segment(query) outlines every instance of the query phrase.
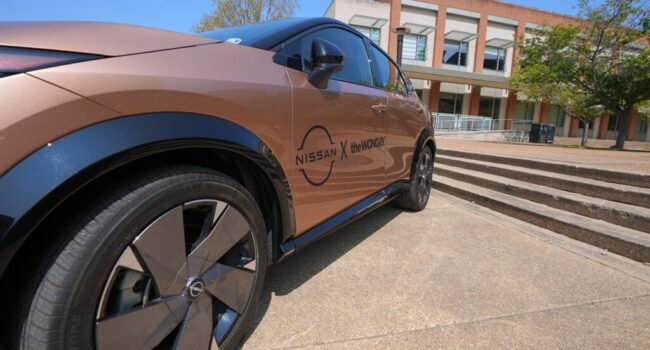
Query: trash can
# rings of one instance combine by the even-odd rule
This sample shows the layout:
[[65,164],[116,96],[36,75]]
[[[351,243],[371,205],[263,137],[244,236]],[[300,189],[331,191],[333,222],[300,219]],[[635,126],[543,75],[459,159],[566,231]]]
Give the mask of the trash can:
[[534,123],[531,128],[531,132],[529,142],[534,143],[553,143],[554,141],[555,131],[556,127],[552,124],[538,123]]

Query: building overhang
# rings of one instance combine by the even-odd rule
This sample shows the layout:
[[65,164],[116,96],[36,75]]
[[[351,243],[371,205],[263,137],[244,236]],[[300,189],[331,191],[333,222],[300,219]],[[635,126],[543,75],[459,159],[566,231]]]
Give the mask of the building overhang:
[[435,30],[435,27],[417,24],[413,23],[409,23],[408,22],[401,25],[410,29],[410,34],[425,35],[427,35],[431,33]]
[[454,30],[447,32],[445,35],[445,39],[447,39],[464,42],[468,42],[473,40],[479,35],[476,33],[471,33],[458,30]]
[[387,19],[378,18],[374,17],[359,15],[354,15],[349,22],[350,25],[355,25],[364,27],[375,28],[380,28],[384,26],[388,21]]
[[499,48],[507,48],[513,46],[513,42],[514,41],[505,39],[499,38],[494,38],[487,40],[485,43],[486,46],[489,46]]
[[425,67],[405,64],[401,66],[402,71],[411,79],[416,79],[471,85],[501,89],[512,89],[506,77],[470,72],[458,71],[433,67]]

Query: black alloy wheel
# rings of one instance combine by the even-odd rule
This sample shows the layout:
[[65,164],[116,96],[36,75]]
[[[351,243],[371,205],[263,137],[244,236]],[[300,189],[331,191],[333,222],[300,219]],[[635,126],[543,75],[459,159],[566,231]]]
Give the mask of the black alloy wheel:
[[409,189],[400,195],[395,200],[393,204],[400,208],[411,211],[421,211],[426,207],[431,193],[433,170],[433,153],[429,147],[424,147],[417,156],[417,161],[415,165],[414,173],[412,177]]
[[57,348],[135,349],[228,349],[237,347],[245,330],[253,315],[261,292],[266,266],[266,237],[262,215],[252,196],[238,183],[222,174],[206,169],[190,166],[172,166],[146,173],[120,184],[115,191],[111,191],[80,219],[60,249],[53,252],[51,264],[46,266],[30,305],[20,342],[22,348],[52,349]]
[[428,201],[430,194],[432,186],[433,164],[433,158],[430,149],[426,147],[420,154],[419,159],[417,166],[417,171],[416,180],[418,188],[418,200],[424,207]]

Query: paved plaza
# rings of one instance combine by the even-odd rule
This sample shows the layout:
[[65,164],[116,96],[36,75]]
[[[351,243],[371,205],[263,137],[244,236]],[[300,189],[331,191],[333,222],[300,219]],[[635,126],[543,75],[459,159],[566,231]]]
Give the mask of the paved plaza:
[[270,348],[413,348],[500,349],[504,348],[649,349],[650,343],[650,267],[505,216],[434,190],[428,208],[418,213],[403,212],[389,206],[381,208],[279,264],[270,268],[255,328],[245,345],[247,349]]

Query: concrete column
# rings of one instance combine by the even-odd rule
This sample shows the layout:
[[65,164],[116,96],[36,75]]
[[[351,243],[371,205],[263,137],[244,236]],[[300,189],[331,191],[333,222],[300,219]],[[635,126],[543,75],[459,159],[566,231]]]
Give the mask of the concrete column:
[[397,34],[392,31],[401,25],[400,21],[401,19],[401,0],[391,0],[391,5],[389,25],[389,32],[388,53],[395,61],[397,57]]
[[535,123],[539,123],[540,121],[541,110],[542,106],[541,103],[535,103],[534,105],[533,122]]
[[461,114],[465,114],[465,115],[469,114],[470,106],[470,96],[471,94],[464,93],[462,99],[462,106],[460,115]]
[[579,121],[578,119],[573,118],[569,118],[570,120],[569,137],[578,137]]
[[506,112],[508,99],[506,98],[501,98],[500,105],[499,115],[498,128],[499,130],[503,130],[505,127]]
[[472,115],[479,115],[479,110],[481,86],[472,86],[471,89],[469,107],[469,114]]
[[593,122],[593,124],[592,131],[593,129],[592,135],[591,137],[595,139],[599,136],[598,135],[600,127],[601,117],[598,117],[600,118],[596,118]]
[[447,6],[439,3],[439,6],[436,18],[435,39],[434,43],[433,62],[433,67],[442,67],[442,63],[444,46],[445,29],[446,23]]
[[605,139],[607,138],[607,134],[609,121],[610,116],[608,114],[604,113],[603,114],[600,118],[599,117],[600,123],[598,127],[598,131],[597,138],[600,139]]
[[565,119],[563,129],[563,135],[561,136],[567,137],[569,136],[569,132],[570,130],[571,124],[574,119],[567,116]]
[[428,104],[430,113],[431,112],[439,112],[439,107],[440,91],[441,83],[436,81],[432,81],[429,95],[429,99]]
[[638,119],[638,112],[636,109],[632,111],[632,113],[627,117],[631,120],[629,120],[629,125],[627,131],[626,139],[629,141],[632,141],[634,137],[634,133]]
[[474,72],[478,73],[482,73],[484,60],[486,36],[488,23],[488,16],[486,13],[482,13],[479,20],[478,25],[478,35],[475,49]]
[[549,119],[550,105],[545,102],[541,102],[540,105],[539,122],[542,123],[549,123]]

